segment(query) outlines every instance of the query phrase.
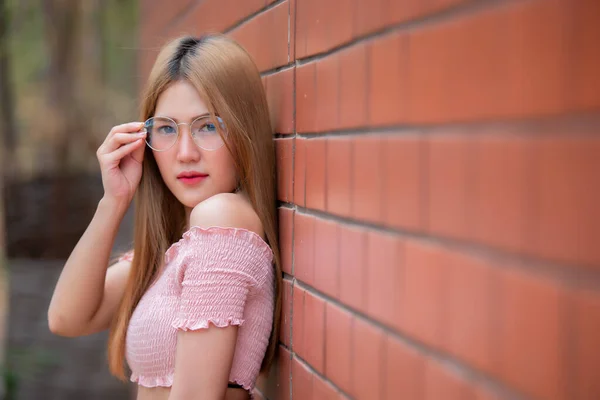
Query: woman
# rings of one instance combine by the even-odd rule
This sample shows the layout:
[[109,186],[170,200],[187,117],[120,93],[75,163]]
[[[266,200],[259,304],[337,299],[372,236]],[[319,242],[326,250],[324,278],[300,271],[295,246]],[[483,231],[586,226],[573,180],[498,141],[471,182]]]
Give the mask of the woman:
[[[138,400],[249,399],[259,371],[268,368],[274,353],[278,336],[281,276],[278,252],[273,141],[266,99],[258,70],[248,54],[232,40],[218,34],[198,38],[186,37],[175,40],[161,50],[151,72],[142,105],[144,123],[136,122],[115,126],[97,151],[105,193],[90,224],[67,261],[55,289],[48,312],[50,330],[57,334],[71,337],[92,334],[110,327],[109,362],[111,373],[125,380],[123,360],[127,361],[132,373],[130,379],[138,384]],[[136,192],[134,249],[107,269],[108,262],[116,231]]]

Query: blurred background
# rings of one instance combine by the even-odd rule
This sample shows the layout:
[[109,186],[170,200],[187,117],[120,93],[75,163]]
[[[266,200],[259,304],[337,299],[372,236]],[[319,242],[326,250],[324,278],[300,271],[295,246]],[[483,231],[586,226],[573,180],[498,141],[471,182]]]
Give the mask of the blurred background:
[[[269,375],[259,378],[256,399],[385,399],[389,400],[600,399],[600,16],[599,0],[176,0],[170,2],[153,0],[3,0],[0,29],[2,205],[4,266],[0,302],[0,356],[6,399],[116,399],[134,396],[133,389],[108,376],[105,354],[106,333],[78,339],[55,338],[47,330],[46,311],[60,268],[92,216],[102,192],[95,151],[112,125],[137,119],[138,95],[161,45],[184,33],[224,32],[242,44],[254,58],[262,76],[275,133],[281,247],[284,275],[283,314],[278,358]],[[114,251],[128,249],[131,238],[131,211],[124,221]]]
[[9,257],[32,256],[43,258],[61,258],[70,253],[72,241],[79,237],[80,227],[95,207],[98,185],[96,150],[115,121],[137,120],[136,95],[137,1],[29,1],[3,0],[2,115],[6,204],[7,253]]
[[[66,258],[88,224],[103,192],[95,152],[112,126],[122,122],[137,120],[137,93],[138,1],[131,0],[1,0],[0,5],[0,120],[2,139],[1,164],[3,183],[3,252],[9,262],[3,262],[3,271],[8,273],[9,291],[4,281],[0,306],[3,361],[0,368],[6,399],[90,399],[127,398],[129,389],[109,376],[105,359],[106,334],[71,340],[53,336],[48,330],[46,313],[53,287]],[[122,226],[127,238],[130,221],[129,216]],[[121,248],[130,244],[119,241]]]

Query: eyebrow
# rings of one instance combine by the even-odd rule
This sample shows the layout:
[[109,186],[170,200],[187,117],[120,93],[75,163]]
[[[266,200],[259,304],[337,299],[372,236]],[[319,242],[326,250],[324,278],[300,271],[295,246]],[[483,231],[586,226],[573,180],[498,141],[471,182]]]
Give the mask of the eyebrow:
[[[201,117],[204,117],[212,115],[208,112],[198,115],[195,116],[190,119],[189,122],[191,122]],[[177,119],[177,118],[166,115],[162,115],[156,115],[154,116],[161,117],[167,117],[173,120],[177,123],[181,122]]]

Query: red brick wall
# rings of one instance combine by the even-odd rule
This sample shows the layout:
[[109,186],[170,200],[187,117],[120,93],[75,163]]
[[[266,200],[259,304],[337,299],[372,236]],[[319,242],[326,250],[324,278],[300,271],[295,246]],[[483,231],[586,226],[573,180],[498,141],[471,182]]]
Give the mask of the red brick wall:
[[285,276],[283,327],[278,365],[268,379],[261,379],[259,399],[502,399],[506,398],[599,399],[600,391],[600,3],[595,0],[531,0],[525,1],[397,0],[212,0],[163,2],[142,0],[140,68],[144,79],[160,43],[178,34],[218,30],[229,33],[251,52],[262,72],[277,136],[281,237]]

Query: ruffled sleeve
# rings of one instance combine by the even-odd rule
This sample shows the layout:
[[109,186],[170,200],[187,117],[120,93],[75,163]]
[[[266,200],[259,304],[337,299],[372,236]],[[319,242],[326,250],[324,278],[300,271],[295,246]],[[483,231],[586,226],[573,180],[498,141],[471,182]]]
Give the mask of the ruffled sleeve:
[[183,238],[169,249],[166,255],[168,260],[173,260],[177,269],[177,284],[180,291],[178,307],[172,325],[175,329],[192,330],[208,328],[210,323],[219,327],[243,324],[246,302],[253,289],[266,283],[272,281],[273,272],[272,265],[273,254],[270,248],[258,234],[244,229],[212,227],[208,228],[193,227],[183,235]]

